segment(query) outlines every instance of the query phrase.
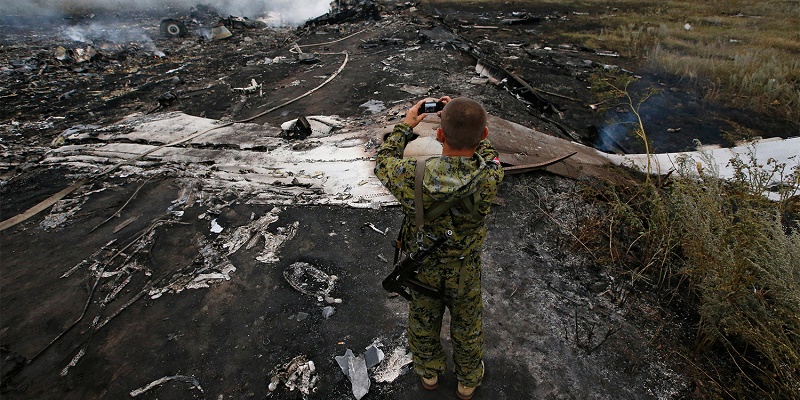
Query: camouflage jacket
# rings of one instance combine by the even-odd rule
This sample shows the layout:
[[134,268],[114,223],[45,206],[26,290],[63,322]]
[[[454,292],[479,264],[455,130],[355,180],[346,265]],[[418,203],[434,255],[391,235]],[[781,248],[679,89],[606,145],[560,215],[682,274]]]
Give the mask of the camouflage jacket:
[[[448,230],[452,230],[454,236],[436,253],[437,258],[464,257],[478,252],[486,235],[485,216],[489,213],[491,203],[504,176],[503,169],[497,158],[498,154],[487,140],[481,140],[472,158],[443,156],[429,158],[425,164],[426,170],[423,182],[423,204],[426,211],[437,204],[444,202],[456,202],[448,210],[433,220],[426,220],[423,243],[428,246],[434,238],[441,237]],[[415,172],[418,164],[416,158],[402,158],[407,142],[403,132],[409,129],[408,124],[397,124],[378,151],[376,159],[375,174],[382,183],[399,201],[405,214],[401,234],[405,252],[415,252],[419,247],[415,218],[414,192]],[[471,199],[475,212],[469,212],[459,200],[467,197]]]

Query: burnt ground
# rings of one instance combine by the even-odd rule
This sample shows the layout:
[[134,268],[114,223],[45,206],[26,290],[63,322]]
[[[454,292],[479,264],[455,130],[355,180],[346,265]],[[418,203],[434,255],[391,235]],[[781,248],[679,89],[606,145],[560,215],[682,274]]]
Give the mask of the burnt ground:
[[[60,276],[95,253],[112,238],[121,244],[131,242],[151,221],[141,219],[114,234],[116,222],[87,233],[124,203],[139,185],[132,182],[90,195],[80,211],[63,227],[43,231],[34,220],[3,234],[3,319],[4,369],[31,359],[80,315],[90,293],[94,294],[83,321],[20,370],[4,386],[4,398],[124,398],[131,391],[161,377],[179,374],[198,378],[203,394],[183,383],[164,384],[142,398],[297,398],[282,388],[272,396],[266,388],[273,368],[300,354],[315,362],[320,375],[317,398],[334,399],[351,398],[349,385],[332,358],[350,348],[357,352],[379,339],[387,354],[402,341],[406,311],[404,300],[386,296],[379,283],[390,267],[378,257],[392,258],[388,243],[400,221],[396,209],[364,210],[335,207],[288,207],[280,214],[280,227],[298,220],[301,230],[280,252],[280,261],[270,266],[255,262],[256,251],[239,251],[229,259],[237,268],[229,282],[152,299],[144,296],[95,333],[89,326],[96,314],[102,320],[113,315],[152,281],[182,271],[192,264],[208,232],[208,221],[196,218],[210,207],[186,207],[181,223],[160,226],[149,248],[134,257],[150,274],[136,276],[106,308],[98,304],[120,283],[108,277],[92,292],[95,277],[84,266],[65,279]],[[505,399],[530,398],[672,398],[686,395],[689,383],[653,342],[666,318],[656,307],[636,305],[621,307],[607,289],[614,285],[571,246],[562,225],[578,224],[592,212],[575,199],[578,187],[571,181],[539,172],[520,177],[510,177],[500,194],[507,202],[492,213],[484,258],[484,273],[487,375],[479,395]],[[283,278],[282,271],[296,261],[308,262],[340,278],[333,295],[344,300],[328,320],[320,314],[324,303],[293,290]],[[414,374],[407,373],[392,383],[374,383],[367,398],[455,398],[453,375],[444,375],[441,391],[425,393]],[[179,195],[180,185],[168,178],[147,183],[122,215],[161,215]],[[216,218],[224,226],[247,224],[252,213],[265,214],[272,206],[232,205]],[[60,373],[83,347],[86,355],[63,377]],[[388,231],[386,237],[365,226],[368,222]],[[303,322],[291,318],[301,311],[310,314]],[[667,327],[668,331],[683,329],[679,323]]]
[[[300,398],[283,387],[271,393],[267,387],[274,368],[301,354],[315,362],[319,380],[314,398],[351,399],[349,382],[333,360],[349,348],[358,353],[377,339],[387,354],[402,344],[406,309],[402,299],[388,297],[379,284],[390,268],[391,250],[388,244],[400,222],[397,208],[353,209],[336,206],[284,206],[269,232],[277,235],[298,221],[297,233],[278,252],[277,262],[257,262],[258,248],[235,251],[227,259],[236,269],[227,281],[153,298],[150,290],[205,265],[204,250],[224,236],[209,231],[208,212],[229,231],[273,210],[272,205],[256,205],[235,197],[181,202],[187,184],[171,174],[146,177],[118,174],[88,185],[73,196],[81,207],[61,224],[43,225],[47,211],[0,234],[2,265],[0,272],[0,344],[2,348],[3,397],[11,399],[128,398],[130,392],[164,376],[183,375],[196,378],[202,391],[185,382],[167,382],[138,398]],[[88,45],[65,38],[60,25],[3,17],[6,34],[0,47],[2,156],[1,220],[18,214],[84,175],[70,169],[38,165],[58,134],[77,124],[107,125],[131,113],[175,111],[222,120],[247,120],[318,85],[338,69],[347,50],[350,59],[339,76],[310,96],[252,121],[273,126],[300,115],[339,115],[355,126],[394,121],[398,114],[386,111],[372,113],[362,104],[380,100],[388,109],[404,107],[422,96],[463,95],[480,100],[491,114],[558,136],[593,144],[607,117],[587,107],[596,101],[587,87],[588,77],[609,63],[637,73],[636,62],[559,42],[558,31],[569,28],[569,9],[551,5],[517,7],[507,3],[452,5],[438,2],[417,7],[386,5],[382,20],[358,20],[298,29],[233,29],[234,37],[216,42],[197,34],[211,25],[199,15],[185,38],[160,38],[157,25],[163,17],[187,18],[189,11],[175,9],[55,20],[67,26],[108,26],[93,40],[99,54],[86,63],[54,58],[57,45],[72,51]],[[599,211],[580,199],[580,183],[541,172],[509,177],[500,191],[505,204],[493,208],[484,255],[484,274],[487,376],[476,398],[685,398],[703,384],[670,349],[683,348],[692,331],[690,322],[662,308],[645,293],[618,294],[620,286],[571,239],[570,232]],[[295,261],[308,262],[340,278],[332,295],[344,300],[328,320],[320,312],[326,304],[290,288],[282,272]],[[519,75],[533,86],[563,97],[544,95],[545,103],[522,102],[519,90],[475,81],[475,56]],[[455,379],[447,373],[438,392],[423,392],[415,376],[407,372],[391,383],[373,382],[367,398],[454,398]],[[127,258],[123,273],[108,276],[90,268],[93,260],[106,260],[118,251]],[[318,62],[298,62],[288,48],[332,41],[354,34],[351,38],[303,50],[318,53]],[[691,88],[670,87],[708,114],[713,109],[725,114],[724,106],[700,104]],[[536,18],[521,26],[500,24],[513,11],[526,11]],[[130,200],[120,218],[92,230]],[[752,117],[752,129],[768,131],[770,122]],[[263,86],[257,92],[245,93],[232,89],[248,87],[253,79]],[[150,234],[142,247],[125,248],[144,233]],[[749,119],[742,112],[712,120]],[[129,32],[142,32],[155,39],[150,43]],[[668,86],[669,77],[647,77]],[[384,236],[367,226],[389,229]],[[110,321],[98,330],[94,319]],[[682,150],[689,139],[671,145]],[[691,124],[680,130],[691,138]],[[178,204],[183,214],[170,213]]]

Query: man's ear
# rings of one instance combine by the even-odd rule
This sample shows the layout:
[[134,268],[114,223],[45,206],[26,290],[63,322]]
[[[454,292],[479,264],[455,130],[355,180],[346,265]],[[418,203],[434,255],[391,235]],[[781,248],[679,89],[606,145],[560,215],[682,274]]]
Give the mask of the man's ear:
[[481,140],[487,139],[489,131],[488,128],[489,127],[485,127],[483,132],[481,136]]
[[437,139],[440,143],[444,143],[445,137],[444,133],[441,127],[440,126],[437,130]]

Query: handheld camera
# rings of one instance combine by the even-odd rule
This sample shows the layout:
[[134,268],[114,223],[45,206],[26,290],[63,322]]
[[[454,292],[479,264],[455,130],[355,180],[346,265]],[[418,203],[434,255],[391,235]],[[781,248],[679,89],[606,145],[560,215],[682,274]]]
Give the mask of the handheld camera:
[[431,102],[426,102],[419,106],[418,110],[418,114],[428,113],[435,113],[444,109],[445,103],[438,101],[429,101]]

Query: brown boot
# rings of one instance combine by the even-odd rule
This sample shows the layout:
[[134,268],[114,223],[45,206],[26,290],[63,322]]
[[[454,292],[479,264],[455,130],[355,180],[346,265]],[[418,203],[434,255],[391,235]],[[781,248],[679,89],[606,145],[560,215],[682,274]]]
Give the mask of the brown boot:
[[465,400],[469,400],[473,397],[476,387],[469,387],[462,385],[459,381],[457,389],[457,395],[459,399]]
[[430,378],[422,377],[422,386],[427,390],[433,390],[437,389],[438,385],[438,375],[436,375]]

